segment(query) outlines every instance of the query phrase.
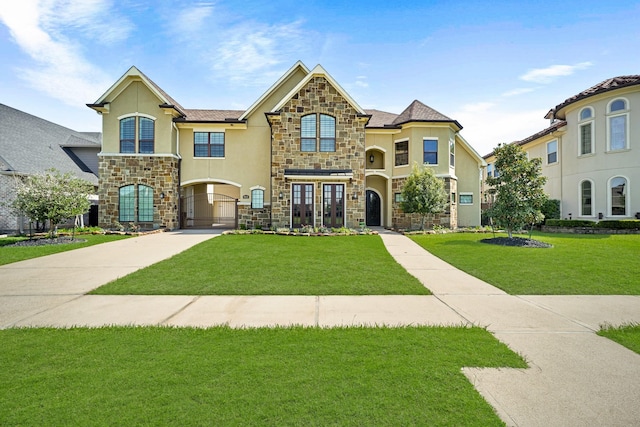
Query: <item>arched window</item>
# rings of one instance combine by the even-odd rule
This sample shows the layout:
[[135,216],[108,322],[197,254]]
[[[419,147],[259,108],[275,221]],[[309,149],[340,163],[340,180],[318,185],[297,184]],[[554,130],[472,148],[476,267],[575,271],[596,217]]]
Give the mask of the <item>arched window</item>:
[[120,120],[120,153],[135,153],[135,117],[128,117]]
[[145,185],[140,184],[138,187],[138,222],[153,222],[153,188]]
[[134,185],[128,185],[119,188],[119,222],[130,222],[135,221],[135,190]]
[[611,151],[627,149],[629,137],[628,132],[628,108],[627,101],[623,99],[615,99],[609,105],[608,114],[609,116],[607,121],[608,129],[607,135],[608,143],[608,149]]
[[591,107],[585,107],[580,111],[579,118],[580,121],[589,119],[593,118],[593,111]]
[[260,209],[264,208],[264,189],[258,188],[251,190],[251,208],[254,209]]
[[580,187],[580,196],[581,216],[593,216],[593,208],[592,204],[593,196],[593,185],[591,181],[587,180],[581,182]]
[[622,177],[615,177],[610,180],[609,190],[610,192],[610,212],[611,216],[626,216],[627,212],[627,205],[628,183],[626,179]]
[[579,125],[579,155],[584,155],[591,154],[595,151],[594,142],[594,132],[593,111],[591,107],[585,107],[580,111],[579,118],[581,123]]
[[148,118],[140,117],[139,120],[139,152],[143,154],[154,154],[154,121]]
[[331,116],[323,114],[310,114],[305,116],[301,117],[301,151],[306,152],[314,152],[318,150],[322,152],[335,152],[336,135],[335,131],[336,123],[335,118]]

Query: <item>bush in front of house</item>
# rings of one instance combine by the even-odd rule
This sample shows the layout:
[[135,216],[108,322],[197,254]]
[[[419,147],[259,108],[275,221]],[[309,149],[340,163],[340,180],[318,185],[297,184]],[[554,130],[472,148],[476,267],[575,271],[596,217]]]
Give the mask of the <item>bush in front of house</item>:
[[586,220],[571,220],[553,219],[549,219],[545,221],[545,225],[548,226],[567,227],[571,228],[576,227],[594,227],[597,222]]
[[599,222],[594,226],[598,228],[613,229],[636,229],[636,230],[640,229],[640,220],[604,220]]

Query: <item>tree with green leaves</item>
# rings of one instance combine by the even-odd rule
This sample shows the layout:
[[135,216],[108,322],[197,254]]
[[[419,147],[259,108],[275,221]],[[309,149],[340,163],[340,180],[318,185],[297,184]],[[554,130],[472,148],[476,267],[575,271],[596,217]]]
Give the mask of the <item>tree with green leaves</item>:
[[399,205],[405,213],[417,213],[421,215],[421,225],[420,229],[423,230],[426,216],[432,214],[443,212],[447,206],[449,198],[445,190],[444,180],[435,176],[431,168],[414,163],[412,172],[405,182],[401,192],[402,201]]
[[531,225],[544,219],[541,209],[548,198],[542,189],[547,180],[541,173],[541,158],[528,159],[526,154],[518,144],[501,144],[494,151],[496,158],[495,166],[496,174],[492,177],[487,177],[487,184],[495,189],[495,200],[487,213],[494,223],[507,231],[509,238],[512,238],[513,231],[522,229],[527,225]]
[[27,176],[17,184],[16,198],[11,204],[14,210],[27,216],[31,221],[44,223],[49,220],[50,237],[54,236],[58,224],[64,219],[71,218],[88,212],[90,205],[88,197],[93,191],[93,186],[88,182],[69,173],[62,173],[54,169],[49,169],[44,173]]

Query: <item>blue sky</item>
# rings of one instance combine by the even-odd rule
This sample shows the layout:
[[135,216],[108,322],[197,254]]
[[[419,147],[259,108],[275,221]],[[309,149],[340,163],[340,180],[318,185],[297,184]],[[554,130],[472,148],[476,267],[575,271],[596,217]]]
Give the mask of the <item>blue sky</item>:
[[545,112],[567,98],[610,77],[640,73],[640,1],[613,2],[603,1],[410,1],[226,1],[4,0],[0,12],[0,102],[79,131],[101,131],[100,117],[84,105],[93,102],[133,64],[139,68],[186,108],[246,109],[299,59],[311,68],[320,63],[362,107],[401,113],[415,98],[463,124],[463,136],[483,156],[499,143],[522,139],[546,127]]

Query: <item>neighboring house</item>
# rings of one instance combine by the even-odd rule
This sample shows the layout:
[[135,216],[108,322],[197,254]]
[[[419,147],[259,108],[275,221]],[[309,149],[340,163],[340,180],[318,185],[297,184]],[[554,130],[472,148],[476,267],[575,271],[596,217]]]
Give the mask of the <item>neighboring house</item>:
[[399,210],[400,190],[414,162],[427,163],[446,183],[452,201],[447,211],[435,218],[435,223],[450,227],[479,225],[480,219],[480,173],[484,162],[459,133],[462,125],[416,100],[400,114],[362,109],[320,65],[311,70],[298,62],[246,110],[197,110],[184,108],[139,70],[133,66],[90,107],[103,115],[103,144],[100,159],[100,226],[111,227],[116,223],[137,223],[144,227],[174,228],[228,226],[299,228],[303,226],[356,227],[363,225],[405,228],[410,226],[410,218]]
[[[551,120],[550,127],[516,143],[521,145],[530,158],[542,158],[542,174],[547,177],[545,191],[551,199],[561,200],[561,218],[594,220],[605,219],[627,219],[640,218],[640,75],[615,77],[604,81],[566,100],[548,112],[546,118]],[[484,157],[488,165],[484,176],[496,174],[494,166],[495,157],[492,153]]]
[[27,219],[16,215],[6,205],[15,199],[16,181],[25,176],[44,172],[52,167],[63,173],[69,172],[97,186],[98,159],[97,155],[100,150],[101,134],[77,132],[7,106],[0,103],[0,232],[28,232],[29,224]]

